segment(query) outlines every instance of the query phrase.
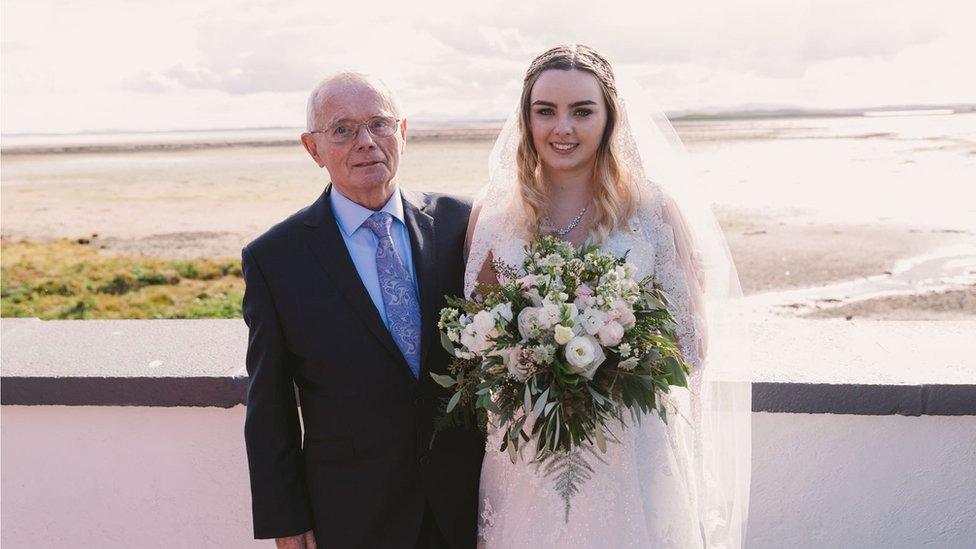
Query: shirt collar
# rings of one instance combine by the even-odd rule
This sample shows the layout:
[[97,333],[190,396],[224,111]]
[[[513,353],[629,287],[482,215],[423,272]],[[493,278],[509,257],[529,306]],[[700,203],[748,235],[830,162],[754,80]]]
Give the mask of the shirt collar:
[[[344,234],[349,237],[375,212],[353,201],[345,196],[333,185],[330,195],[330,202],[338,224]],[[396,219],[405,224],[401,194],[398,186],[396,186],[390,198],[380,211],[388,212]]]

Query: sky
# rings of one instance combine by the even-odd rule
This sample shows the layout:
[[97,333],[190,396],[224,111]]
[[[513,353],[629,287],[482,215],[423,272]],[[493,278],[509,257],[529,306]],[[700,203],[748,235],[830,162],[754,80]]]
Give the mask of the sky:
[[529,2],[504,0],[474,3],[430,1],[369,2],[208,0],[124,1],[4,0],[1,7],[0,130],[3,134],[302,126],[308,92],[326,75],[342,68],[376,73],[395,89],[411,121],[504,119],[512,109],[525,70],[533,57],[556,43],[586,43],[607,54],[619,72],[635,77],[666,111],[762,107],[836,108],[976,102],[976,73],[971,68],[976,36],[971,27],[976,11],[968,0],[769,0],[640,2],[590,1]]

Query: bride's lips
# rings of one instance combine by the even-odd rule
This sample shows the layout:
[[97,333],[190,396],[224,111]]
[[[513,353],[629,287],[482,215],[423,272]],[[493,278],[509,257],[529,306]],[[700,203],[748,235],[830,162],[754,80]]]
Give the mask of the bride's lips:
[[549,145],[552,151],[559,155],[569,155],[573,153],[578,147],[580,143],[564,143],[550,142]]

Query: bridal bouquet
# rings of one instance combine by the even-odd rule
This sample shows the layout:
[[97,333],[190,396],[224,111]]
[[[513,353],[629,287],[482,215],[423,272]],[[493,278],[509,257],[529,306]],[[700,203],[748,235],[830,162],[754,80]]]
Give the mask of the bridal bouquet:
[[446,406],[446,417],[459,414],[474,415],[483,427],[490,411],[500,429],[505,429],[500,451],[507,451],[514,464],[522,447],[534,442],[534,459],[545,466],[545,473],[558,475],[557,487],[566,501],[568,518],[569,498],[592,470],[578,449],[607,451],[607,440],[614,437],[607,425],[628,411],[636,421],[654,409],[667,422],[666,410],[657,397],[673,386],[686,386],[690,369],[680,352],[665,294],[653,284],[653,277],[635,281],[635,267],[625,258],[619,258],[588,245],[577,251],[568,243],[547,235],[529,243],[521,270],[498,262],[493,267],[507,283],[495,286],[479,286],[473,301],[448,297],[448,307],[441,310],[439,324],[442,344],[453,357],[449,375],[431,374],[439,384],[454,391]]

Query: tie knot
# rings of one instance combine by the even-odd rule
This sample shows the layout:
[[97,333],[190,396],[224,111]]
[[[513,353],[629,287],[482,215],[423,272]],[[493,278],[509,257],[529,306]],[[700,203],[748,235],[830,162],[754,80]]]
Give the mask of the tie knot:
[[390,236],[390,229],[392,222],[392,215],[386,212],[381,211],[374,213],[364,221],[363,225],[373,232],[380,239]]

